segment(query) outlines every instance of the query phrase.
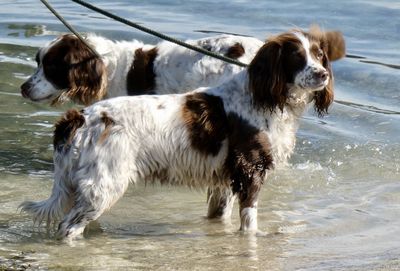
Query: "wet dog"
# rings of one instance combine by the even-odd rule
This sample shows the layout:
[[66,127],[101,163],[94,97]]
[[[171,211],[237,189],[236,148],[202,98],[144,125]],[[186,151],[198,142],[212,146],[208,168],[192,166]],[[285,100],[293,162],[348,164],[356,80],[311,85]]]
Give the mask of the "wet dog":
[[106,210],[112,207],[127,189],[129,182],[159,182],[164,184],[211,188],[208,210],[208,217],[230,217],[233,200],[238,197],[240,216],[240,230],[245,231],[257,231],[257,216],[258,194],[268,174],[277,164],[285,161],[293,152],[299,120],[309,104],[313,104],[318,115],[324,116],[333,100],[333,76],[330,63],[331,56],[326,35],[316,28],[307,33],[298,29],[269,38],[260,48],[248,67],[217,87],[201,88],[185,94],[121,97],[104,100],[82,110],[70,110],[57,122],[54,134],[54,161],[55,169],[53,190],[49,199],[38,202],[24,202],[21,209],[32,214],[36,222],[61,220],[58,230],[58,238],[74,238],[80,235],[89,222],[97,219]]

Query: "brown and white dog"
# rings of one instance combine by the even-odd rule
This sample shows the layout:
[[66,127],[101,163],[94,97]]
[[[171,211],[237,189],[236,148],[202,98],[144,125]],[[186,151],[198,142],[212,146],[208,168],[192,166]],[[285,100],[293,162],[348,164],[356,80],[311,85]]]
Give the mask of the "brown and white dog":
[[124,194],[130,182],[159,182],[163,184],[211,188],[208,217],[225,217],[230,215],[234,198],[238,197],[242,231],[257,231],[257,216],[258,194],[269,172],[276,164],[284,162],[293,152],[299,119],[309,104],[313,104],[318,115],[324,116],[333,100],[333,77],[326,35],[315,28],[308,33],[296,30],[272,37],[261,47],[248,67],[217,87],[201,88],[185,94],[157,95],[146,95],[108,99],[97,103],[80,111],[70,109],[56,125],[54,136],[54,161],[55,169],[53,190],[49,199],[39,202],[24,202],[21,209],[31,213],[36,221],[61,221],[58,230],[58,238],[74,238],[80,235],[90,221],[95,220]]
[[[33,75],[21,86],[21,95],[34,101],[50,101],[53,105],[70,99],[81,104],[88,105],[102,99],[120,96],[147,94],[158,94],[186,92],[201,86],[215,86],[242,70],[239,66],[229,64],[190,50],[172,43],[164,41],[154,45],[145,44],[136,40],[115,42],[99,36],[89,35],[85,40],[102,56],[98,59],[80,40],[73,35],[68,34],[61,36],[38,51],[36,56],[37,68]],[[229,35],[220,35],[220,36],[188,41],[188,43],[244,62],[249,63],[263,42],[254,38]]]
[[[62,35],[38,51],[36,56],[37,68],[33,75],[21,86],[21,95],[34,101],[49,101],[53,104],[61,103],[67,100],[72,100],[80,104],[89,105],[99,100],[119,96],[146,94],[158,94],[181,93],[195,89],[202,86],[216,86],[229,79],[235,74],[241,71],[241,67],[223,62],[168,42],[161,42],[155,45],[148,45],[136,40],[116,42],[94,35],[89,35],[86,40],[102,57],[97,59],[86,46],[73,35]],[[264,42],[254,38],[230,35],[221,35],[197,40],[187,40],[188,43],[238,60],[244,63],[248,64]],[[343,57],[345,52],[343,36],[339,32],[330,31],[326,33],[331,52],[330,61]]]

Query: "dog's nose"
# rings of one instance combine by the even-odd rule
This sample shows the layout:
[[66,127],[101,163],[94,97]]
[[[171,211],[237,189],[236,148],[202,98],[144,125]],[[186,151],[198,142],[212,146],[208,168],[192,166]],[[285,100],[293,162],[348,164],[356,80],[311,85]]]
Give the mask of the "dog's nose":
[[21,95],[25,98],[29,97],[29,93],[31,86],[31,84],[27,82],[23,83],[20,87],[21,91]]
[[321,70],[316,72],[315,71],[315,76],[319,79],[323,81],[324,81],[328,78],[329,74],[326,70]]

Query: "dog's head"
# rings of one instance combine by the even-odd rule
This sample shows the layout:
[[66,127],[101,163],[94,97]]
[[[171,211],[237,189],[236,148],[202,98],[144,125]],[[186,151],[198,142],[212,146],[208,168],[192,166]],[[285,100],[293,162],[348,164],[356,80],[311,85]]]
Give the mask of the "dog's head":
[[330,58],[335,60],[341,57],[336,53],[331,53],[330,46],[325,33],[321,31],[315,26],[308,33],[296,30],[270,38],[260,49],[250,64],[248,69],[249,79],[249,87],[252,93],[254,104],[259,107],[267,108],[273,112],[277,107],[281,110],[288,104],[290,99],[295,95],[300,96],[308,102],[314,101],[316,112],[320,115],[325,114],[329,106],[333,101],[333,76],[330,63]]
[[87,105],[104,97],[106,93],[107,76],[105,66],[102,60],[93,54],[88,47],[73,35],[63,35],[52,42],[47,46],[39,50],[36,56],[37,68],[32,76],[25,81],[21,86],[21,95],[34,101],[45,101],[50,100],[53,105],[69,99]]

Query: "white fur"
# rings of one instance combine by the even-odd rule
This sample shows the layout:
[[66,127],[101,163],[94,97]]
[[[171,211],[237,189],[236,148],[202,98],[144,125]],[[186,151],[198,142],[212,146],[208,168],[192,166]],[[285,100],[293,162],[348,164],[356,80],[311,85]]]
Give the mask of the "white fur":
[[252,231],[252,232],[256,231],[258,227],[257,218],[257,205],[253,206],[255,207],[247,207],[242,210],[241,210],[240,214],[241,222],[241,228],[239,228],[243,231]]

